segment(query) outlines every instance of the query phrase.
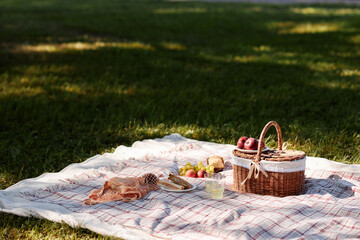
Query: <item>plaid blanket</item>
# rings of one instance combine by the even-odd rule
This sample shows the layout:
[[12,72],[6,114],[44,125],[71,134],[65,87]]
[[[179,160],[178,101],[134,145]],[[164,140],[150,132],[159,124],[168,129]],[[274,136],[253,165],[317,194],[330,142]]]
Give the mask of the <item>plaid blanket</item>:
[[[134,143],[132,147],[119,146],[114,153],[95,156],[80,164],[73,164],[58,173],[46,173],[37,178],[24,180],[0,192],[0,211],[25,216],[36,216],[59,222],[63,221],[72,226],[80,226],[102,234],[120,237],[127,239],[329,239],[351,239],[360,238],[360,165],[346,165],[319,158],[307,157],[306,180],[306,194],[281,198],[251,194],[242,194],[230,191],[232,183],[231,152],[234,146],[191,140],[174,133],[161,139],[149,140]],[[93,189],[99,188],[112,177],[140,176],[149,171],[164,176],[171,172],[177,172],[178,168],[189,162],[194,164],[200,161],[206,162],[206,158],[213,155],[219,155],[225,158],[224,176],[226,188],[223,199],[218,200],[212,199],[206,191],[204,179],[187,178],[189,182],[198,186],[194,191],[185,193],[175,193],[162,190],[152,191],[142,199],[132,202],[108,202],[90,206],[84,205],[83,201]]]

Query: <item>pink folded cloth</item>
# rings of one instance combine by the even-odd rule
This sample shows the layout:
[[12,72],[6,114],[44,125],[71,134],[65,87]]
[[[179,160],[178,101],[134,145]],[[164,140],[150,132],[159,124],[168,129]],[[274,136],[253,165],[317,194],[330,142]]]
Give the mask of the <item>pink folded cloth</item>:
[[138,200],[147,195],[151,191],[159,189],[157,183],[158,178],[153,174],[149,173],[139,177],[129,177],[123,178],[115,177],[106,182],[102,188],[93,190],[89,195],[89,198],[84,200],[84,204],[89,205],[93,205],[99,203],[113,201],[122,201],[126,202]]

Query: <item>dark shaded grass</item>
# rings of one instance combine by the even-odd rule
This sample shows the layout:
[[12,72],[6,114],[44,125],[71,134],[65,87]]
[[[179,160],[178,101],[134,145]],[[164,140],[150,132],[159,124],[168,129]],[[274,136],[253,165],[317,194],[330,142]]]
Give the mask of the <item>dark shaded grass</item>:
[[[176,132],[191,138],[222,143],[234,143],[241,135],[258,136],[267,121],[274,120],[280,122],[285,140],[294,148],[305,151],[311,156],[318,156],[348,163],[359,163],[360,139],[360,77],[359,68],[360,44],[359,7],[319,5],[311,6],[316,10],[321,9],[330,15],[294,13],[293,9],[306,10],[310,6],[298,5],[261,5],[226,3],[191,3],[132,1],[1,1],[0,6],[0,37],[1,41],[0,60],[0,151],[1,155],[0,186],[5,188],[23,179],[37,176],[45,172],[55,172],[74,162],[80,162],[98,153],[110,152],[118,145],[131,145],[134,141],[162,136]],[[56,237],[57,231],[51,229],[65,229],[63,234],[69,238],[91,238],[95,236],[86,231],[48,222],[2,214],[0,221],[4,235],[17,239],[30,238]],[[77,42],[93,44],[100,42],[138,43],[138,47],[104,47],[86,50],[62,49],[56,52],[26,51],[26,47],[42,44],[57,44]],[[266,139],[269,146],[277,146],[273,128]],[[321,26],[336,26],[332,30],[322,31]],[[347,8],[351,13],[341,14],[340,8]],[[169,51],[169,42],[176,48]]]

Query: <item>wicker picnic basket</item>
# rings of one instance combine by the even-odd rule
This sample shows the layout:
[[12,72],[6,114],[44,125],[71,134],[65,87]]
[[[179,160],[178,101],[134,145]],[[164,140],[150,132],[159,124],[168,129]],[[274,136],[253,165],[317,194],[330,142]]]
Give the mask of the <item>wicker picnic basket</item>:
[[[256,153],[247,153],[238,149],[234,149],[232,161],[233,167],[233,190],[239,192],[252,193],[264,195],[271,195],[281,197],[292,195],[297,195],[303,193],[304,189],[304,181],[305,177],[304,173],[305,169],[306,154],[301,151],[287,150],[283,150],[282,136],[280,126],[275,122],[271,120],[264,128],[261,133],[259,141],[258,148]],[[278,137],[278,149],[275,149],[262,152],[261,145],[264,140],[265,135],[267,131],[271,126],[275,126]]]

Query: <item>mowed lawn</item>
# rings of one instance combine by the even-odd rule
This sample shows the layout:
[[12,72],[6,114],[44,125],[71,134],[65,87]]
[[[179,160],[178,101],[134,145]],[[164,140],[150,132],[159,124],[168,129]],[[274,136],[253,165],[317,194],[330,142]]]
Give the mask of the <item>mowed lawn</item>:
[[[257,4],[154,1],[46,0],[1,0],[0,8],[0,190],[24,179],[38,176],[45,172],[57,172],[72,163],[81,162],[93,155],[111,151],[119,145],[131,145],[134,141],[177,133],[190,138],[221,143],[235,143],[242,135],[258,137],[264,125],[271,120],[277,121],[282,129],[284,139],[292,148],[305,151],[309,156],[318,156],[345,163],[360,163],[360,7],[345,5],[261,5]],[[100,239],[107,238],[83,229],[75,229],[63,224],[32,218],[26,218],[0,213],[0,239]],[[275,148],[277,139],[273,128],[267,134],[267,145]]]

